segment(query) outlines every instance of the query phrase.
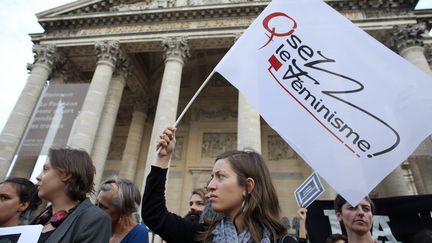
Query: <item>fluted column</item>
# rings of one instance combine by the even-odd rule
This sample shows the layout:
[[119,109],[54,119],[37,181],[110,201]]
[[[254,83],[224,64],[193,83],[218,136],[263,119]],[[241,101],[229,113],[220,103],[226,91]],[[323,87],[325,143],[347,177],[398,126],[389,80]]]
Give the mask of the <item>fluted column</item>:
[[134,107],[134,110],[132,116],[132,120],[130,125],[127,139],[124,151],[123,153],[119,176],[126,178],[133,181],[135,176],[137,166],[140,152],[143,135],[145,122],[147,118],[146,105],[139,104]]
[[54,45],[33,45],[33,51],[35,55],[35,61],[33,65],[31,65],[31,72],[14,108],[0,135],[0,180],[3,180],[9,168],[11,162],[18,148],[21,139],[24,135],[25,130],[44,87],[44,86],[52,71],[55,60],[57,57],[55,53],[56,49]]
[[105,41],[96,43],[95,46],[97,57],[97,65],[87,94],[75,129],[70,140],[70,146],[83,149],[90,153],[91,153],[102,113],[109,86],[115,66],[117,62],[120,47],[118,41]]
[[[398,26],[394,28],[392,39],[394,44],[393,46],[400,54],[404,58],[415,65],[426,73],[432,75],[432,72],[428,63],[423,46],[423,36],[427,31],[425,24],[417,24],[415,25]],[[432,172],[432,144],[431,137],[427,137],[408,159],[416,188],[420,194],[432,193],[432,179],[430,175]]]
[[185,38],[171,38],[163,40],[162,45],[163,49],[165,52],[165,67],[162,80],[154,121],[148,153],[143,185],[144,185],[146,178],[149,173],[151,164],[155,161],[157,155],[155,146],[158,140],[159,136],[165,128],[174,124],[176,117],[180,91],[182,71],[186,57],[188,57],[189,53],[187,42]]
[[120,104],[125,84],[127,79],[129,75],[129,67],[128,62],[124,62],[122,66],[115,72],[110,84],[107,95],[98,131],[96,136],[94,145],[92,153],[92,157],[96,170],[96,174],[94,180],[95,188],[98,188],[102,178],[110,146]]
[[238,110],[237,143],[237,149],[242,150],[245,148],[253,148],[256,152],[261,153],[261,136],[260,115],[252,106],[241,93],[239,93],[238,100]]

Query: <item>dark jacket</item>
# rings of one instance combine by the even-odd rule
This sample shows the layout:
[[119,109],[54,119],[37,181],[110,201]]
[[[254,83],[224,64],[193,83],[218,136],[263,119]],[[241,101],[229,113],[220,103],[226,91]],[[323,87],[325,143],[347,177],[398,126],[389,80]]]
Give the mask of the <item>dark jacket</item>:
[[[169,212],[166,207],[165,194],[165,186],[167,171],[167,169],[162,169],[158,167],[152,166],[151,171],[147,178],[142,203],[142,209],[141,213],[144,223],[155,233],[161,236],[166,242],[200,242],[195,240],[198,233],[206,230],[205,225],[189,221],[175,214]],[[298,242],[291,237],[285,237],[282,243],[293,243]]]
[[[84,199],[77,207],[53,233],[49,237],[45,242],[48,243],[56,243],[60,242],[69,243],[73,243],[77,242],[84,243],[102,243],[109,242],[111,231],[111,218],[103,211],[91,203],[89,199]],[[34,222],[30,223],[34,225]]]

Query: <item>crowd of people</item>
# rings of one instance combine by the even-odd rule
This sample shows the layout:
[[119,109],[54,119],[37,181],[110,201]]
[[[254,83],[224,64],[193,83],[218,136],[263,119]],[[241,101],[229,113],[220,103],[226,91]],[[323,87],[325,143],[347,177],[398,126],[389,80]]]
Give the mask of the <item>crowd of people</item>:
[[[228,151],[219,155],[215,160],[210,179],[206,187],[193,190],[191,194],[188,213],[183,217],[167,211],[165,194],[167,174],[170,160],[176,144],[176,128],[167,128],[160,137],[157,147],[159,153],[151,168],[151,172],[146,179],[145,190],[142,197],[136,185],[128,179],[114,177],[104,181],[96,191],[93,183],[95,168],[88,153],[82,150],[67,148],[52,148],[35,185],[25,178],[9,178],[0,183],[0,227],[10,227],[19,225],[20,219],[25,214],[36,209],[48,204],[29,224],[33,225],[40,224],[43,228],[38,243],[49,242],[149,242],[149,230],[158,235],[166,242],[247,242],[276,243],[308,242],[308,234],[306,229],[307,209],[301,207],[297,213],[300,220],[300,231],[297,237],[288,234],[286,225],[282,223],[280,206],[268,167],[261,155],[253,151]],[[369,197],[365,197],[358,205],[352,206],[339,194],[334,201],[337,219],[345,226],[346,235],[334,234],[325,239],[327,243],[356,242],[375,243],[371,233],[372,221],[375,205]],[[96,195],[96,204],[92,203],[89,198],[91,194]],[[142,221],[137,217],[140,205]]]

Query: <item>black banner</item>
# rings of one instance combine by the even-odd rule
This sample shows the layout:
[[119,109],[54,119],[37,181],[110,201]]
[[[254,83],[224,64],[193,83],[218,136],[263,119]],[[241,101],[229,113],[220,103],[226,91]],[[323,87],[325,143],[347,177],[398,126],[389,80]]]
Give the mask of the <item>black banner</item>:
[[[376,211],[373,218],[372,236],[381,243],[390,242],[394,242],[411,243],[414,235],[423,229],[432,229],[432,195],[419,195],[376,199],[372,199],[376,207]],[[321,201],[317,200],[308,207],[307,220],[306,221],[310,242],[315,243],[325,243],[325,239],[330,235],[334,233],[342,233],[346,235],[345,229],[337,220],[333,205],[333,201]]]
[[36,157],[49,151],[42,151],[43,147],[49,138],[46,137],[51,133],[55,137],[49,141],[49,147],[58,145],[62,146],[66,145],[74,122],[80,110],[86,96],[89,85],[88,83],[76,83],[72,84],[50,84],[47,88],[34,112],[35,114],[30,122],[29,127],[25,135],[22,146],[19,151],[19,157]]

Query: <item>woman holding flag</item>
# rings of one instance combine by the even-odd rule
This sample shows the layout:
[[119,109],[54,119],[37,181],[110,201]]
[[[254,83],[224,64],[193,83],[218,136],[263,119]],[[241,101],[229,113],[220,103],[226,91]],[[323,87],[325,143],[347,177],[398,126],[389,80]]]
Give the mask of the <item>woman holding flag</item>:
[[211,203],[212,209],[217,213],[215,217],[202,224],[188,221],[168,211],[165,204],[165,182],[170,159],[176,143],[175,134],[176,128],[167,128],[161,136],[157,147],[160,151],[147,179],[142,205],[142,216],[145,223],[152,231],[159,235],[167,242],[275,242],[291,243],[297,241],[287,235],[285,226],[281,223],[280,208],[275,189],[272,183],[269,171],[263,159],[258,153],[250,151],[229,151],[218,156],[215,161],[210,181],[207,187],[208,191],[206,196]]

